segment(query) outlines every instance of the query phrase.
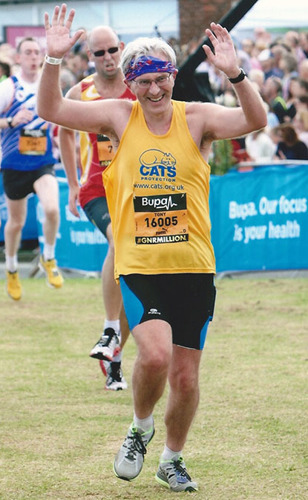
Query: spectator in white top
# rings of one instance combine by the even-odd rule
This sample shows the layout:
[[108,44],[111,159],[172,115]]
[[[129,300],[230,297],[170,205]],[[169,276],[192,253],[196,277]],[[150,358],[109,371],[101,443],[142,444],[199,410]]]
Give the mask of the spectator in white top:
[[264,129],[257,131],[252,133],[246,136],[245,140],[245,144],[246,150],[249,156],[253,161],[258,162],[270,162],[273,160],[276,149],[276,146]]

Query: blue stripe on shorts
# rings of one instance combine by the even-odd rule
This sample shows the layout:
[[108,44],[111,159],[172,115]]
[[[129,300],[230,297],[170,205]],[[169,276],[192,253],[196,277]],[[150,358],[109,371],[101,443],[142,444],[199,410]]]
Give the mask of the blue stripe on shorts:
[[139,324],[144,313],[144,309],[143,305],[139,299],[132,291],[128,286],[124,280],[124,278],[120,275],[119,279],[122,295],[124,307],[129,327],[132,332],[133,328]]

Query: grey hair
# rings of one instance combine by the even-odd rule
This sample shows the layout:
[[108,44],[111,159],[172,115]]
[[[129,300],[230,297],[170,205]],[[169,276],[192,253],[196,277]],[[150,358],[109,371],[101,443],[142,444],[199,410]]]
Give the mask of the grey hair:
[[153,37],[154,38],[146,37],[139,37],[133,41],[128,43],[124,49],[121,57],[121,61],[120,65],[124,74],[125,75],[133,59],[138,60],[140,57],[150,55],[148,54],[155,55],[159,53],[166,57],[169,62],[176,66],[176,55],[174,51],[170,45],[161,38]]

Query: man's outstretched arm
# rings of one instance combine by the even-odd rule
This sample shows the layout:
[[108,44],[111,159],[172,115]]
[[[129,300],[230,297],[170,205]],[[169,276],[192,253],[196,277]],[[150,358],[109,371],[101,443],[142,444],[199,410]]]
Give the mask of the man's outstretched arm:
[[61,62],[64,56],[74,45],[83,33],[83,30],[79,30],[70,38],[70,32],[75,13],[74,8],[70,11],[66,20],[67,5],[63,3],[60,9],[59,5],[55,7],[51,21],[49,19],[49,15],[45,12],[44,19],[47,53],[43,68],[38,93],[38,112],[41,117],[48,121],[64,125],[66,121],[65,117],[69,111],[69,104],[64,102],[59,82]]

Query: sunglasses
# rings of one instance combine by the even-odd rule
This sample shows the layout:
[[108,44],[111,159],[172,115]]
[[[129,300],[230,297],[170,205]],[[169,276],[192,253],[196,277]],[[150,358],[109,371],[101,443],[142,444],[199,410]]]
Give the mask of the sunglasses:
[[96,57],[100,57],[104,56],[107,51],[109,54],[113,54],[119,51],[119,47],[115,46],[117,47],[110,47],[109,49],[105,50],[104,49],[93,52],[93,55]]

